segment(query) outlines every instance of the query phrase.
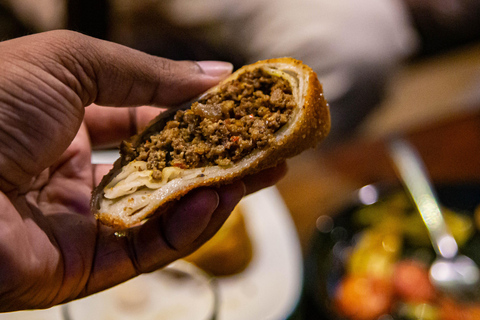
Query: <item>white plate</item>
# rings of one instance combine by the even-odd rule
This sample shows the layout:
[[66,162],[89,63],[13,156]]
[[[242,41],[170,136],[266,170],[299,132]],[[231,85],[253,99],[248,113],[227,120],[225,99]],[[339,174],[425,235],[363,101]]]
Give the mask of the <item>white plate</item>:
[[[218,279],[219,299],[220,304],[218,320],[243,320],[247,319],[264,320],[279,320],[286,319],[293,311],[299,300],[301,294],[303,271],[301,248],[296,231],[290,215],[278,191],[274,186],[244,198],[240,203],[248,231],[251,238],[254,252],[252,260],[246,270],[237,275]],[[98,294],[67,304],[74,320],[104,319],[100,315],[108,310],[109,319],[140,319],[133,312],[130,318],[124,311],[119,318],[112,315],[112,296],[120,291],[142,296],[145,292],[152,291],[150,298],[154,303],[144,305],[144,309],[149,307],[157,306],[164,295],[159,295],[159,290],[163,289],[164,285],[160,286],[158,281],[158,274],[154,273],[138,277],[114,288]],[[61,314],[57,306],[49,310],[24,312],[16,313],[15,317],[11,314],[0,315],[0,320],[23,319],[61,319]],[[169,294],[170,308],[179,312],[185,309],[185,293],[180,292],[177,299],[174,294]],[[168,314],[158,315],[155,319],[163,319],[169,320]],[[149,313],[143,319],[154,319]],[[189,303],[189,308],[194,304]]]
[[252,242],[254,251],[253,260],[245,271],[235,276],[220,279],[220,295],[221,299],[219,320],[243,320],[247,319],[268,320],[278,320],[287,318],[297,305],[301,293],[303,270],[301,249],[296,230],[290,215],[278,191],[274,186],[251,195],[242,200],[241,206]]
[[101,150],[92,150],[91,159],[92,164],[113,164],[120,156],[120,151],[117,149],[105,149]]
[[59,306],[48,309],[42,310],[22,311],[6,313],[0,313],[0,320],[63,320],[62,311],[60,306]]

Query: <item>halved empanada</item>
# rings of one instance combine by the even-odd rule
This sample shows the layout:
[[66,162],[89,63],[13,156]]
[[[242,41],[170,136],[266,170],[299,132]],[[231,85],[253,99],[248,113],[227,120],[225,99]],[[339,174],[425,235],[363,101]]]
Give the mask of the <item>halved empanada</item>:
[[329,109],[316,74],[300,61],[290,58],[277,58],[258,62],[241,68],[221,83],[208,91],[187,110],[178,110],[160,114],[147,129],[122,144],[121,158],[116,161],[113,168],[94,191],[92,201],[92,209],[98,219],[103,223],[117,229],[124,229],[138,225],[176,199],[197,187],[226,184],[234,180],[270,167],[315,145],[328,135],[330,127]]

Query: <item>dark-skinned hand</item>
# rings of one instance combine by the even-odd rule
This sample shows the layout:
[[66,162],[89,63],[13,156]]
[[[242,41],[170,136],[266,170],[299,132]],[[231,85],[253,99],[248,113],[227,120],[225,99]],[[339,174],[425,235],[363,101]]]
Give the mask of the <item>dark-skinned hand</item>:
[[53,31],[0,42],[0,311],[45,308],[95,293],[125,281],[139,274],[160,268],[192,252],[216,233],[238,202],[244,195],[274,184],[286,171],[285,163],[221,188],[201,188],[191,192],[173,205],[169,211],[133,230],[125,237],[116,237],[111,229],[97,223],[90,210],[91,191],[111,166],[91,164],[91,147],[111,146],[128,137],[136,127],[141,126],[159,112],[158,108],[136,106],[154,106],[167,108],[189,100],[219,82],[231,72],[231,64],[219,62],[177,62],[153,56],[115,44],[68,31]]

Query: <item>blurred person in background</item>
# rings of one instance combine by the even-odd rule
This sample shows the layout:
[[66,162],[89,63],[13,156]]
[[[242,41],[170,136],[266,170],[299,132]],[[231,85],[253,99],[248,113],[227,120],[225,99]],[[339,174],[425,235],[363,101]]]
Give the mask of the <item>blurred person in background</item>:
[[[332,121],[332,131],[329,140],[334,142],[350,136],[365,116],[382,101],[386,85],[397,67],[407,58],[417,54],[431,54],[480,37],[480,0],[306,0],[245,0],[241,1],[227,0],[147,0],[143,1],[123,0],[0,0],[4,15],[10,17],[0,26],[8,33],[3,38],[29,32],[35,32],[61,28],[73,29],[100,38],[114,41],[152,54],[178,60],[199,60],[214,59],[231,61],[236,67],[262,59],[284,56],[289,56],[302,60],[316,71],[323,85],[326,96],[331,105]],[[17,34],[13,34],[11,25],[17,26]]]

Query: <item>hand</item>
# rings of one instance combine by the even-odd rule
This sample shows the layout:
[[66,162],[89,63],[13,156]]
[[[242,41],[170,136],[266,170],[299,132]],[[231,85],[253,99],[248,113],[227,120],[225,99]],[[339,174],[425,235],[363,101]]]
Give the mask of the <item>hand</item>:
[[90,211],[89,205],[92,189],[109,168],[91,165],[90,160],[92,143],[106,145],[117,143],[131,133],[132,119],[143,122],[152,115],[152,108],[105,108],[97,105],[105,105],[118,107],[148,105],[165,106],[174,105],[190,99],[215,84],[232,70],[228,64],[209,62],[176,62],[148,55],[122,46],[66,31],[55,31],[20,38],[0,43],[0,311],[6,311],[49,307],[91,294],[125,281],[141,273],[154,270],[188,254],[200,246],[218,230],[242,196],[275,183],[285,172],[285,164],[221,188],[204,188],[193,191],[179,201],[166,213],[133,230],[128,237],[116,237],[111,229],[97,223]]

